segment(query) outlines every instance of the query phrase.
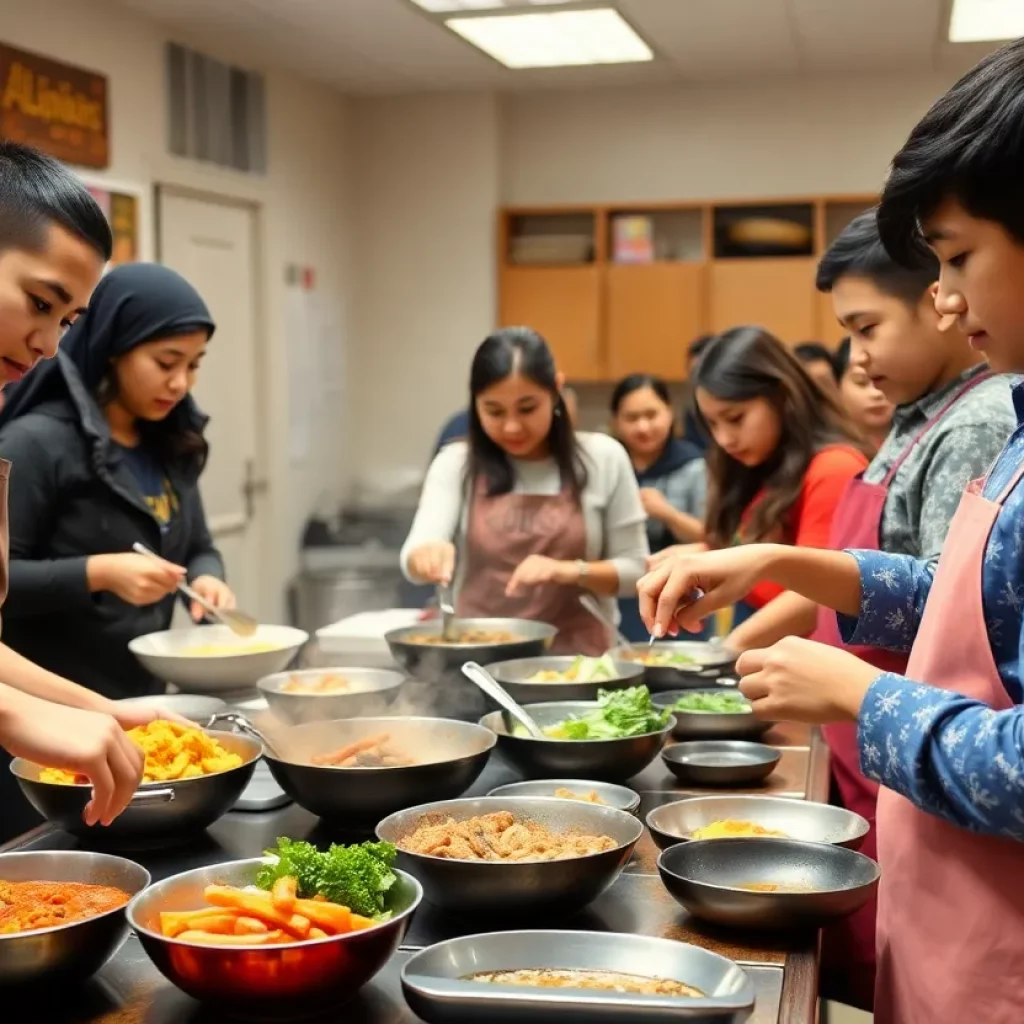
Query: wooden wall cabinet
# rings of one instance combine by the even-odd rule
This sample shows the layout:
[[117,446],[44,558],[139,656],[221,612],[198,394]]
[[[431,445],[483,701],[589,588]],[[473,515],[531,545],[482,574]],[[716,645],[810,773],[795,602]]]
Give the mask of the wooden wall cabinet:
[[[819,257],[844,226],[876,201],[869,196],[713,202],[502,210],[499,222],[499,325],[524,325],[536,328],[551,344],[560,368],[572,382],[612,382],[631,372],[649,372],[675,382],[684,379],[686,348],[695,337],[746,324],[761,325],[789,344],[818,339],[834,347],[844,335],[833,314],[830,297],[815,291],[814,278]],[[748,234],[752,222],[781,221],[791,235],[788,243],[760,244]]]

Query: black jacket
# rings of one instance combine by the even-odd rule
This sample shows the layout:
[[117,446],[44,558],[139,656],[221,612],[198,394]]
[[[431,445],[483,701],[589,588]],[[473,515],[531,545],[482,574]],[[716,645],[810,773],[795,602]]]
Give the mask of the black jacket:
[[175,601],[173,596],[148,607],[134,607],[111,593],[89,593],[85,561],[92,554],[130,552],[136,540],[187,569],[190,580],[205,574],[223,578],[223,565],[209,534],[198,488],[202,459],[167,471],[179,501],[179,510],[164,534],[152,515],[131,472],[122,463],[111,441],[105,418],[73,369],[64,366],[68,397],[55,397],[0,428],[0,457],[12,461],[9,506],[11,554],[9,595],[4,610],[2,639],[21,654],[56,673],[113,698],[160,692],[163,684],[144,670],[126,646],[133,638],[170,627]]

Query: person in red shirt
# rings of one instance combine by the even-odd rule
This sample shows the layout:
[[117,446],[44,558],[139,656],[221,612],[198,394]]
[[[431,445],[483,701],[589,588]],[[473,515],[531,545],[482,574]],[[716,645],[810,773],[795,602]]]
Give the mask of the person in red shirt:
[[[825,393],[786,346],[759,327],[737,327],[718,336],[708,345],[696,370],[693,383],[697,411],[711,442],[707,453],[708,489],[706,532],[710,548],[771,541],[805,547],[827,548],[834,512],[850,480],[864,470],[868,461],[833,394]],[[759,583],[735,609],[733,639],[745,650],[760,631],[774,631],[785,625],[788,633],[804,635],[814,631],[815,618],[807,615],[805,603],[772,583]],[[659,553],[656,563],[679,551],[678,547]]]

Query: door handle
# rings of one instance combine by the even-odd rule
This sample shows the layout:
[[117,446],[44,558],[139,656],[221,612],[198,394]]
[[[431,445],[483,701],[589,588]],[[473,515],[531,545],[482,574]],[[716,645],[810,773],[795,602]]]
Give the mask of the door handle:
[[256,498],[267,493],[269,489],[269,481],[264,478],[257,478],[255,474],[255,460],[249,458],[246,462],[245,478],[242,487],[242,493],[244,498],[246,519],[250,521],[255,518],[255,512]]

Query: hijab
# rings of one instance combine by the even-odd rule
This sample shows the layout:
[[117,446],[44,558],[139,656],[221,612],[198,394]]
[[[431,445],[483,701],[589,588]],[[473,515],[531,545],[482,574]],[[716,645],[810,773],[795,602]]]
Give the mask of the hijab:
[[[216,328],[208,309],[196,290],[179,273],[156,263],[132,263],[112,268],[98,284],[86,313],[79,317],[61,343],[57,357],[32,369],[23,380],[6,389],[0,420],[0,427],[54,399],[68,398],[80,406],[83,388],[94,403],[98,389],[111,370],[111,361],[145,343],[203,329],[211,336]],[[189,393],[162,422],[151,427],[167,435],[203,431],[207,420]],[[88,410],[78,408],[85,421],[89,418]]]

